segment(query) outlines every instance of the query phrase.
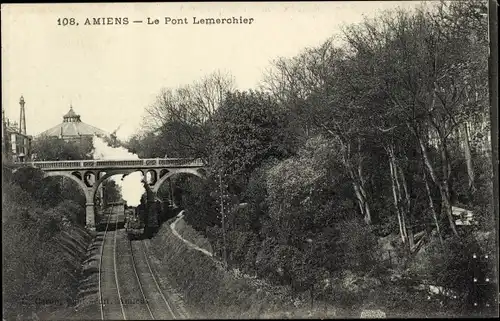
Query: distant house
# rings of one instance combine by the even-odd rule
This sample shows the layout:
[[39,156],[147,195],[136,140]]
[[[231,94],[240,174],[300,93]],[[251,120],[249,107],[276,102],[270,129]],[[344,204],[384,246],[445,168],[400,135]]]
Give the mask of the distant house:
[[474,216],[472,211],[468,210],[458,207],[453,206],[452,209],[452,214],[456,217],[455,224],[458,225],[472,225],[476,223],[474,220],[473,216]]
[[30,158],[31,145],[33,137],[29,135],[24,134],[20,132],[16,122],[10,123],[7,119],[7,136],[9,140],[8,143],[12,149],[9,151],[13,161],[24,161]]
[[6,118],[2,107],[2,154],[4,159],[8,161],[20,162],[30,159],[31,155],[31,145],[33,137],[31,135],[27,135],[26,130],[25,107],[25,102],[23,97],[21,95],[20,102],[20,122],[10,122],[10,120]]

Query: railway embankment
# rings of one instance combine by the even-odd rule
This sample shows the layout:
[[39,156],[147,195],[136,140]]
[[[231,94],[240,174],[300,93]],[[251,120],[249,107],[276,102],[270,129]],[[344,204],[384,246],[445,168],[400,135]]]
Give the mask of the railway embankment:
[[85,210],[76,196],[70,200],[64,200],[59,189],[41,184],[36,173],[20,173],[15,177],[6,175],[2,176],[2,264],[4,276],[2,284],[3,300],[2,317],[7,320],[18,319],[67,319],[78,297],[79,282],[82,271],[82,265],[94,235],[85,229],[81,224],[85,217]]
[[[170,282],[172,287],[176,289],[180,299],[190,314],[190,318],[294,318],[311,316],[306,300],[292,296],[287,287],[273,286],[259,280],[239,275],[233,271],[225,271],[220,262],[194,244],[204,245],[202,241],[193,239],[188,241],[178,236],[189,234],[194,231],[179,231],[175,228],[179,222],[181,227],[184,223],[175,217],[163,224],[156,236],[149,241],[149,249],[153,263],[159,272],[161,279]],[[322,317],[335,317],[335,310],[322,310]],[[185,225],[182,229],[188,229]],[[320,310],[315,308],[316,313]]]
[[104,231],[94,232],[94,237],[90,245],[87,250],[85,260],[83,261],[79,281],[77,300],[72,312],[68,317],[69,319],[74,320],[91,319],[95,320],[101,318],[99,307],[99,265],[101,246],[103,241]]
[[[40,312],[39,315],[40,319],[56,320],[81,319],[78,313],[79,308],[85,300],[89,300],[94,290],[92,284],[93,275],[95,271],[93,264],[97,257],[93,254],[96,249],[96,240],[98,237],[97,233],[88,230],[81,226],[74,226],[71,233],[64,233],[63,238],[64,241],[60,245],[67,248],[66,259],[74,264],[74,280],[72,288],[71,299],[65,305],[60,307],[49,313]],[[63,244],[78,244],[77,247],[68,247]]]
[[[89,246],[92,242],[93,235],[80,226],[69,224],[61,224],[60,229],[48,239],[40,239],[40,233],[33,233],[29,235],[19,234],[32,240],[24,240],[23,243],[28,243],[26,247],[18,248],[15,256],[4,252],[5,258],[8,262],[3,266],[16,276],[5,280],[7,284],[4,288],[4,294],[9,308],[7,318],[15,316],[16,318],[50,320],[60,319],[67,320],[74,311],[74,306],[78,300],[79,284],[80,277],[83,272],[82,264],[86,257]],[[20,300],[12,302],[12,298],[20,298]],[[12,272],[13,268],[18,272]]]

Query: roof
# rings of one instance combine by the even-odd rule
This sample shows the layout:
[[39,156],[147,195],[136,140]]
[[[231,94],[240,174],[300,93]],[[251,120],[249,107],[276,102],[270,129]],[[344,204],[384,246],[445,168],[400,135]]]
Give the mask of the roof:
[[63,116],[63,122],[41,133],[37,136],[61,137],[65,138],[69,137],[90,136],[96,135],[103,136],[110,136],[107,132],[98,128],[85,123],[80,120],[80,116],[75,113],[72,107],[71,107],[68,113]]
[[100,135],[108,136],[109,134],[103,130],[100,129],[82,122],[64,122],[47,130],[39,134],[38,136],[64,136],[62,137],[71,136],[90,136],[95,134]]
[[72,106],[71,106],[69,111],[65,116],[64,114],[63,119],[66,118],[76,118],[78,117],[79,119],[79,115],[77,115],[74,111]]
[[32,137],[31,135],[23,134],[19,131],[19,127],[17,126],[12,126],[12,124],[11,124],[5,128],[7,133],[10,134],[16,134],[17,136],[21,136],[29,138]]

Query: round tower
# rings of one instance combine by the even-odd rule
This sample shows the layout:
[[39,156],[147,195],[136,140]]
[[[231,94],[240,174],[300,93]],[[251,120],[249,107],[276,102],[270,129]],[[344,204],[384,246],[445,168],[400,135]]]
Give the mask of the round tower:
[[22,95],[20,98],[20,114],[19,131],[21,134],[26,135],[26,126],[25,107],[25,101]]

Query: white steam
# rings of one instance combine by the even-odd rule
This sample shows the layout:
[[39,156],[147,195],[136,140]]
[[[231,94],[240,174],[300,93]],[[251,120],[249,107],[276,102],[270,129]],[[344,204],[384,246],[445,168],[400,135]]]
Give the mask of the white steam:
[[[142,173],[139,171],[130,174],[121,179],[120,175],[111,177],[121,189],[122,198],[126,202],[128,206],[137,206],[140,204],[140,200],[145,191],[142,181],[143,177]],[[135,160],[139,159],[138,155],[132,153],[122,147],[110,147],[105,141],[94,135],[93,140],[94,151],[93,149],[93,158],[100,160]]]

